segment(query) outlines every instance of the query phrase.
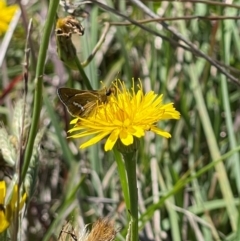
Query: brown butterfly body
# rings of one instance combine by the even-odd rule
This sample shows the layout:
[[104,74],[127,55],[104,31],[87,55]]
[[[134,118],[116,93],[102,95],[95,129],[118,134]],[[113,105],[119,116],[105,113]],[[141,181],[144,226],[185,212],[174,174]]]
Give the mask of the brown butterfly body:
[[61,101],[66,107],[68,111],[72,116],[77,117],[83,117],[81,118],[88,117],[92,113],[99,103],[100,104],[105,103],[108,101],[108,97],[114,92],[113,88],[98,90],[80,90],[62,87],[58,89],[58,95]]

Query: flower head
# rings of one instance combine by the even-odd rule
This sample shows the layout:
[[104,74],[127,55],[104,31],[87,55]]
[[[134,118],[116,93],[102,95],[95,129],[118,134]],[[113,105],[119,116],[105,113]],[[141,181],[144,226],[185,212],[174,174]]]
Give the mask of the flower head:
[[18,7],[17,5],[7,6],[5,0],[0,0],[0,14],[1,18],[0,25],[0,36],[1,36],[7,31],[8,27],[8,26]]
[[19,201],[19,205],[17,208],[18,194],[18,186],[16,185],[15,184],[12,193],[12,195],[10,201],[6,204],[5,205],[6,191],[6,185],[5,181],[0,181],[0,233],[6,230],[9,226],[13,216],[14,216],[16,212],[21,210],[25,202],[27,197],[26,193],[23,195]]
[[77,131],[78,133],[69,137],[78,138],[93,135],[95,136],[81,145],[80,148],[84,148],[96,143],[107,136],[107,140],[105,144],[105,151],[111,150],[117,141],[119,139],[123,145],[128,146],[134,143],[134,138],[139,138],[144,136],[146,131],[150,131],[167,138],[172,136],[167,132],[158,128],[157,124],[160,120],[175,119],[180,119],[180,113],[173,108],[173,103],[165,104],[162,103],[163,95],[159,96],[152,91],[144,94],[142,86],[140,81],[137,92],[135,94],[134,85],[131,90],[127,89],[124,83],[117,81],[114,85],[116,91],[115,95],[111,95],[106,103],[99,103],[92,115],[85,118],[76,118],[70,123],[75,123],[75,126],[68,131],[71,133]]

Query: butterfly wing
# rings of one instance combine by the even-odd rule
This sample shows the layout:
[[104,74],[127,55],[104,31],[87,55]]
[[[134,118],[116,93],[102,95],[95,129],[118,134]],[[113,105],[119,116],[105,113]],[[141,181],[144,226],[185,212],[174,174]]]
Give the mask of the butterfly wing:
[[61,101],[66,107],[68,111],[72,116],[79,117],[87,117],[96,105],[99,98],[98,91],[94,90],[92,91],[84,90],[80,90],[68,88],[59,88],[58,91],[58,95]]

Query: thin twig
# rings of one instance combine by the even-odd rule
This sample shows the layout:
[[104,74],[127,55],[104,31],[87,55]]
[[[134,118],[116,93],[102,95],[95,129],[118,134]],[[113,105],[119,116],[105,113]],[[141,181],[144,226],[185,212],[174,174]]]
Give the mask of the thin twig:
[[[153,22],[170,21],[187,20],[191,20],[195,19],[202,20],[231,20],[239,20],[240,18],[240,16],[194,16],[194,15],[192,16],[172,17],[150,18],[152,19],[137,20],[137,22],[140,24],[144,24]],[[115,26],[125,26],[134,25],[130,22],[110,22],[110,25]]]
[[105,24],[105,27],[101,36],[101,37],[98,42],[94,48],[92,52],[87,59],[88,60],[86,60],[80,64],[84,67],[85,67],[89,64],[94,57],[97,52],[100,48],[105,39],[106,36],[110,27],[110,25],[107,21]]
[[[208,56],[198,49],[198,47],[193,44],[186,39],[172,27],[168,25],[165,21],[160,22],[160,24],[174,36],[181,41],[187,45],[188,46],[185,46],[181,44],[179,44],[179,41],[175,41],[174,38],[169,38],[160,34],[157,32],[143,25],[132,19],[112,8],[102,3],[95,0],[90,1],[94,3],[103,9],[114,13],[117,15],[122,17],[130,22],[135,25],[146,31],[151,33],[162,38],[164,40],[169,41],[172,45],[180,47],[193,53],[198,56],[203,58],[206,60],[215,67],[230,80],[235,84],[240,87],[240,81],[232,75],[226,71],[226,70],[210,57]],[[139,0],[128,0],[140,8],[144,12],[151,17],[155,19],[160,17],[158,15],[153,12]]]
[[[197,0],[177,0],[179,1],[173,0],[163,0],[160,2],[189,2],[193,4],[198,3],[202,3],[208,5],[220,6],[226,8],[226,7],[240,9],[240,5],[236,4],[228,3],[213,1]],[[144,2],[159,2],[159,0],[141,0]]]
[[91,0],[91,2],[96,4],[97,5],[101,8],[110,12],[112,12],[117,15],[127,20],[133,24],[144,30],[157,36],[161,38],[166,41],[170,42],[173,46],[180,47],[186,50],[191,51],[191,49],[186,46],[181,44],[177,41],[172,38],[168,38],[168,37],[163,35],[156,31],[143,25],[138,23],[137,21],[130,18],[116,10],[110,7],[95,0]]
[[[201,57],[208,61],[210,63],[215,67],[223,74],[227,77],[234,83],[240,87],[240,81],[236,78],[230,74],[218,64],[210,57],[205,54],[201,51],[200,52],[199,48],[190,42],[183,36],[179,33],[172,27],[167,24],[167,23],[163,21],[159,23],[163,26],[163,27],[180,40],[182,41],[191,48],[192,52],[196,53],[197,54]],[[138,0],[129,0],[137,6],[144,12],[148,15],[153,18],[157,18],[160,17],[156,14],[140,1]]]
[[18,0],[19,8],[20,6],[21,12],[23,14],[21,14],[24,30],[25,28],[26,35],[28,35],[29,39],[29,46],[31,50],[32,60],[32,66],[34,70],[36,67],[36,61],[37,63],[35,52],[37,51],[34,51],[34,46],[33,41],[31,37],[31,35],[29,35],[29,25],[30,27],[27,15],[25,8],[22,3],[22,1]]

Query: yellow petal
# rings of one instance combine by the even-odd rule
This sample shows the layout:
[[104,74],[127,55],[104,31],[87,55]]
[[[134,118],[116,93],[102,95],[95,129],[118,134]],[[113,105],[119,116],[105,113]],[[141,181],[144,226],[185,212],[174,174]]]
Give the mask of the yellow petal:
[[8,7],[3,11],[5,12],[3,17],[2,20],[3,21],[7,22],[9,23],[13,17],[14,15],[14,14],[18,8],[18,6],[14,5]]
[[0,233],[1,233],[6,230],[9,226],[9,223],[6,219],[5,214],[3,210],[0,210]]
[[8,28],[8,24],[4,22],[0,21],[0,31],[2,32],[6,32]]
[[76,119],[71,120],[70,124],[76,124],[79,120],[79,118],[74,118]]
[[151,129],[151,131],[155,132],[155,133],[164,137],[169,138],[171,137],[171,134],[162,130],[157,128],[157,127],[152,126]]
[[7,6],[6,5],[5,1],[0,1],[0,11],[5,10],[3,9]]
[[133,143],[133,136],[127,132],[125,131],[121,131],[119,137],[122,143],[127,146]]
[[98,134],[100,135],[95,136],[88,141],[81,145],[80,148],[82,149],[92,145],[96,143],[102,139],[110,133],[103,132],[103,133]]
[[117,129],[113,131],[108,138],[105,144],[104,149],[106,151],[112,150],[112,149],[114,146],[118,138],[119,134],[119,130]]
[[86,131],[82,132],[69,136],[69,138],[79,138],[91,135],[102,133],[102,131],[100,130],[93,130],[89,131]]
[[6,185],[5,181],[0,181],[0,205],[4,205],[5,198],[6,194]]
[[142,127],[134,126],[133,127],[134,130],[133,135],[139,138],[145,135],[144,129]]

